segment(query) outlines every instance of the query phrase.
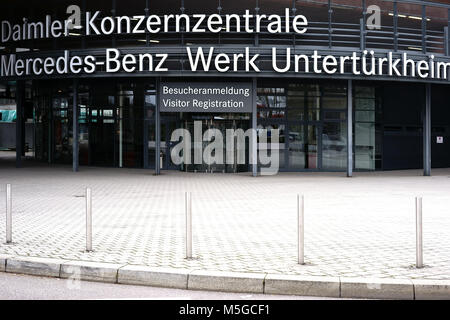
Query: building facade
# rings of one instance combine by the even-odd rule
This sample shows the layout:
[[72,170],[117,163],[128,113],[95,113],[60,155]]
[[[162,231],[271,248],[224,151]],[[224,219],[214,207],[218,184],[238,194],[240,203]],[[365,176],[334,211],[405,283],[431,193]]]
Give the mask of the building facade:
[[[434,60],[449,63],[449,5],[442,2],[407,0],[388,1],[376,0],[165,0],[104,0],[98,1],[76,0],[45,1],[35,4],[22,0],[1,4],[1,20],[24,26],[22,30],[30,31],[23,18],[33,21],[68,19],[68,7],[75,5],[81,9],[80,28],[72,28],[65,37],[9,40],[2,43],[0,54],[5,56],[15,54],[16,58],[31,59],[64,56],[67,50],[70,56],[94,56],[98,62],[96,72],[49,74],[3,75],[1,81],[2,105],[16,104],[16,163],[20,167],[26,144],[25,126],[32,124],[32,148],[36,159],[50,163],[72,164],[74,171],[83,165],[153,169],[158,174],[162,170],[178,170],[198,172],[251,172],[256,176],[264,163],[251,164],[249,153],[263,151],[270,143],[279,150],[279,171],[344,171],[350,176],[354,170],[367,171],[424,168],[424,174],[429,175],[432,167],[450,167],[450,134],[449,83],[446,77],[422,77],[417,66],[411,68],[407,77],[390,75],[382,63],[377,74],[355,74],[350,59],[344,60],[340,72],[306,72],[315,68],[314,62],[293,56],[332,55],[339,61],[355,52],[359,56],[402,58],[405,53],[412,63]],[[308,19],[307,33],[299,34],[291,31],[275,34],[265,31],[251,33],[238,31],[236,25],[225,32],[194,33],[177,29],[174,20],[169,20],[165,33],[134,33],[115,30],[110,34],[88,35],[85,12],[101,11],[101,15],[110,17],[127,16],[138,21],[140,16],[182,14],[192,17],[196,14],[217,15],[236,14],[242,17],[248,9],[252,14],[279,15],[286,21],[286,8],[290,19],[301,13]],[[194,136],[195,123],[201,123],[202,132],[215,128],[224,134],[227,129],[278,129],[279,140],[265,143],[256,137],[245,140],[249,152],[243,162],[213,163],[178,164],[173,161],[170,151],[179,143],[171,138],[175,129],[184,128]],[[242,99],[244,105],[241,112],[215,108],[193,110],[189,109],[164,108],[162,87],[206,87],[210,85],[226,89],[248,88],[249,96]],[[248,55],[260,55],[257,64],[259,71],[247,70],[244,61],[237,62],[235,72],[222,72],[218,70],[192,71],[186,48],[194,50],[215,48],[213,57],[223,53],[231,55],[248,50]],[[165,64],[167,71],[150,70],[128,72],[123,64],[117,72],[109,73],[105,65],[107,48],[118,49],[122,55],[168,55]],[[292,67],[282,73],[273,71],[274,48],[280,69],[292,60]],[[297,71],[294,66],[299,61],[304,62]],[[447,72],[447,65],[443,64],[440,72]],[[294,55],[287,60],[287,49]],[[208,147],[205,143],[196,147],[202,149]],[[8,66],[6,62],[0,67],[5,71]]]

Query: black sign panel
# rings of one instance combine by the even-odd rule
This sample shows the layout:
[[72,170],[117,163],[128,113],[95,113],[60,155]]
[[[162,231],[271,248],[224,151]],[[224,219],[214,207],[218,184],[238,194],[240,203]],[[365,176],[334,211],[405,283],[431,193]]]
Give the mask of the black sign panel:
[[239,82],[210,83],[204,82],[162,82],[160,86],[160,112],[212,112],[217,113],[252,113],[252,84]]

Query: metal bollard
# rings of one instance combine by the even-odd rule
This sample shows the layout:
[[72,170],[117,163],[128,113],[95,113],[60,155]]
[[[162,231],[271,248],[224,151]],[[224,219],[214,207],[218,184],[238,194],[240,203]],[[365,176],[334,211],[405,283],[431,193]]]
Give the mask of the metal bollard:
[[416,267],[418,268],[422,268],[423,266],[423,245],[422,230],[423,232],[422,225],[422,197],[416,197],[415,201],[416,207]]
[[298,263],[300,264],[304,264],[304,196],[302,195],[297,195],[297,202],[298,224]]
[[86,251],[90,252],[91,250],[92,252],[92,193],[90,188],[86,188]]
[[192,200],[191,193],[186,191],[185,196],[185,202],[186,224],[186,258],[192,258]]
[[11,243],[12,241],[12,209],[11,188],[11,184],[7,184],[6,187],[6,243]]

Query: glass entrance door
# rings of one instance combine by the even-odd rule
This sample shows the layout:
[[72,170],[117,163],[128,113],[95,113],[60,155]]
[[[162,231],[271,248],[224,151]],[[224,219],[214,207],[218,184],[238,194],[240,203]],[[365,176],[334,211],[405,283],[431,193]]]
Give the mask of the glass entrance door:
[[320,85],[316,84],[294,84],[289,86],[288,95],[288,102],[287,132],[288,139],[286,143],[287,155],[287,170],[299,171],[306,170],[319,170],[323,169],[334,171],[345,170],[346,166],[347,130],[346,126],[347,114],[347,91],[345,83]]
[[105,110],[102,108],[88,108],[89,130],[89,164],[99,166],[114,166],[115,158],[115,123],[112,110],[110,109]]
[[316,124],[300,123],[291,123],[289,125],[288,154],[289,168],[301,170],[302,169],[318,169],[318,133],[320,129],[320,126]]
[[[182,169],[186,171],[212,173],[216,172],[229,173],[243,172],[248,171],[248,167],[249,161],[248,157],[249,143],[248,139],[245,140],[245,146],[242,150],[238,150],[237,138],[235,134],[227,136],[227,129],[232,129],[234,133],[237,129],[241,129],[245,132],[249,127],[249,121],[238,119],[226,119],[217,117],[208,117],[205,119],[193,119],[185,120],[183,125],[190,133],[192,144],[191,151],[191,163],[184,166]],[[220,133],[223,140],[222,147],[220,151],[216,148],[211,149],[212,147],[211,143],[215,141],[213,137],[208,141],[204,137],[204,133],[210,129],[217,129]],[[194,144],[195,130],[195,122],[201,123],[201,131],[202,140],[201,144]],[[245,161],[239,161],[238,156],[238,152],[244,152]],[[202,155],[201,161],[195,161],[195,153]],[[227,143],[233,146],[232,150],[227,150]],[[219,161],[214,161],[211,157],[216,157]],[[232,143],[226,139],[235,139]],[[197,131],[200,127],[197,125]]]
[[176,169],[179,167],[173,163],[171,157],[171,151],[172,147],[176,145],[176,142],[171,141],[172,132],[181,126],[181,121],[177,117],[171,116],[173,117],[161,117],[161,127],[160,158],[160,163],[161,169],[167,170],[170,169]]

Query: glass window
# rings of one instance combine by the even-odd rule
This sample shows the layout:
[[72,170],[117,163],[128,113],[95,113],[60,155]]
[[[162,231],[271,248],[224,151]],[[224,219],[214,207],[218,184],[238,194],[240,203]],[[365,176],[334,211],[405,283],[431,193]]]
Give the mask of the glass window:
[[342,111],[325,111],[323,120],[325,121],[330,120],[335,120],[342,121],[346,120],[346,112]]
[[285,117],[285,112],[282,110],[272,110],[274,109],[269,110],[259,109],[257,113],[257,117],[263,119],[278,119],[283,120]]
[[307,92],[308,96],[317,96],[317,97],[321,95],[320,92],[320,86],[317,84],[307,84],[306,87]]
[[316,121],[320,120],[320,97],[308,97],[307,100],[308,116],[308,120],[315,121]]
[[361,123],[355,122],[355,166],[357,169],[374,170],[375,168],[375,123]]
[[289,168],[294,169],[304,169],[306,161],[305,160],[305,151],[304,149],[305,145],[304,133],[304,129],[303,125],[299,125],[295,124],[296,125],[289,125],[289,149],[288,153],[289,161]]
[[355,121],[358,122],[374,122],[375,120],[375,115],[374,111],[360,111],[356,110],[355,113]]
[[323,90],[323,95],[326,96],[345,96],[347,93],[347,89],[345,84],[337,83],[327,83],[322,86]]
[[305,85],[303,84],[289,84],[288,93],[288,95],[299,96],[304,96],[305,94]]
[[316,169],[318,161],[317,152],[318,154],[317,143],[317,127],[314,125],[308,125],[305,132],[305,125],[295,124],[289,124],[289,146],[288,153],[289,169]]
[[375,110],[375,99],[373,98],[362,98],[364,99],[359,98],[355,98],[355,109],[362,110]]
[[354,93],[355,97],[362,98],[374,98],[375,96],[375,88],[373,87],[367,87],[359,86],[355,86],[354,91]]
[[307,151],[307,156],[306,160],[307,168],[312,169],[317,169],[318,167],[318,145],[317,141],[318,131],[316,125],[308,125],[307,130],[307,142],[305,147],[306,153]]
[[327,109],[347,109],[347,98],[345,97],[325,97],[325,95],[322,99],[322,108]]
[[322,165],[324,169],[339,170],[344,170],[347,166],[347,126],[346,122],[323,122],[322,141]]
[[262,108],[286,108],[286,97],[284,96],[267,95],[257,96],[257,101],[258,105]]
[[355,169],[374,170],[376,166],[376,128],[375,124],[376,116],[376,102],[375,87],[371,86],[355,86],[354,90],[355,94],[354,102],[355,114],[354,136],[355,164]]
[[[271,149],[270,143],[274,143],[278,146],[279,160],[279,167],[284,169],[285,165],[285,142],[286,126],[283,124],[277,124],[266,123],[262,124],[258,124],[258,163],[260,160],[260,153],[263,152],[270,154],[270,147]],[[273,141],[271,139],[271,129],[279,129],[279,142]],[[259,134],[263,129],[267,130],[267,142],[265,143],[261,142]],[[260,163],[258,164],[263,167],[268,167],[268,165],[263,165]]]
[[304,120],[305,102],[305,98],[301,96],[299,97],[293,96],[289,96],[288,99],[288,116],[290,121],[299,120]]

